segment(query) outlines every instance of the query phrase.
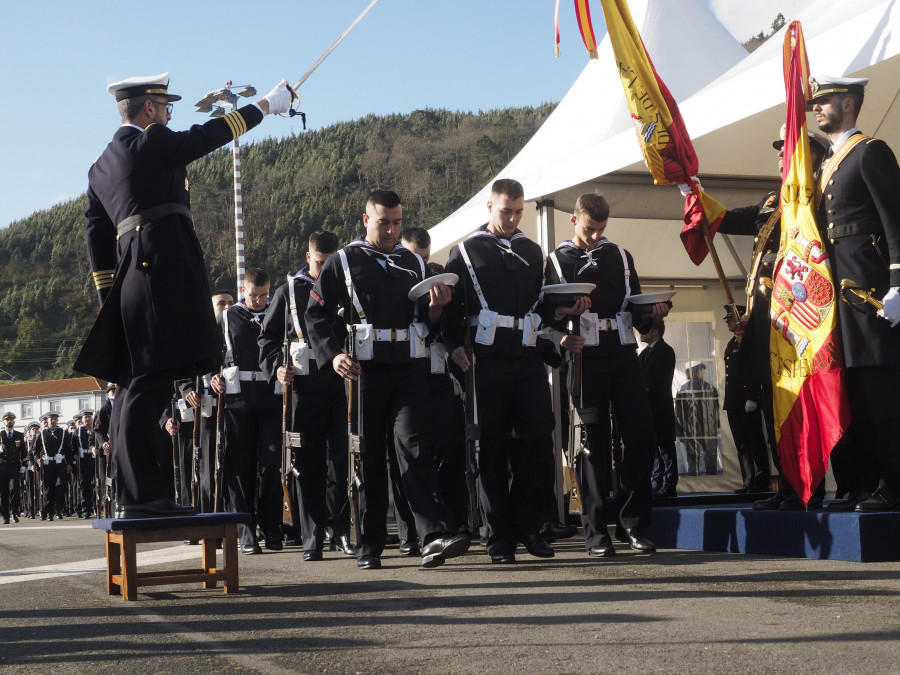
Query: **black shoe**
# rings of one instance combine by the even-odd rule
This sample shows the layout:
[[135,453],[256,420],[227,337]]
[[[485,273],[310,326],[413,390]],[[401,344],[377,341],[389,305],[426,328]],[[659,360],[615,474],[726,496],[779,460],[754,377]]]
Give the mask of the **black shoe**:
[[276,551],[282,551],[284,547],[284,543],[282,539],[277,539],[273,537],[265,537],[265,548],[269,550]]
[[199,540],[193,539],[187,539],[183,541],[184,546],[185,545],[199,545]]
[[623,532],[627,538],[627,542],[631,547],[634,550],[646,553],[656,553],[656,548],[652,541],[647,538],[639,528],[624,528]]
[[616,552],[612,540],[607,534],[605,537],[601,537],[599,544],[590,548],[588,551],[588,555],[592,557],[612,557],[616,555]]
[[414,556],[419,555],[421,551],[416,541],[406,540],[401,540],[399,543],[399,552],[401,556]]
[[816,510],[820,509],[823,503],[821,499],[811,498],[805,506],[801,499],[794,495],[792,495],[781,501],[777,508],[780,511],[793,511]]
[[13,515],[12,518],[14,523],[19,523],[20,521],[18,515]]
[[778,510],[780,505],[785,499],[785,498],[781,493],[777,493],[771,497],[753,502],[752,507],[755,510]]
[[[296,537],[288,536],[284,542],[286,546],[302,546],[302,543],[300,539]],[[332,550],[334,550],[334,545],[332,541]]]
[[10,519],[6,518],[3,519],[3,524],[10,524]]
[[53,522],[55,516],[51,515],[47,517],[49,522]]
[[539,531],[538,536],[548,543],[553,543],[557,540],[571,538],[577,534],[577,527],[573,525],[565,525],[556,521],[550,521],[542,525]]
[[542,558],[552,558],[555,554],[552,548],[542,539],[538,535],[530,534],[522,537],[522,542],[530,555]]
[[492,564],[514,564],[517,562],[515,556],[511,551],[506,553],[494,553],[490,554],[490,557]]
[[246,544],[241,546],[241,552],[245,555],[253,555],[262,553],[262,549],[258,544]]
[[677,494],[675,488],[664,488],[659,489],[652,493],[652,500],[664,500],[677,497]]
[[82,517],[83,519],[88,520],[92,519],[92,514],[88,513],[89,514],[84,514]]
[[117,506],[115,513],[115,518],[119,519],[136,518],[154,518],[188,516],[197,515],[197,508],[190,506],[182,506],[167,498],[162,498],[141,504],[130,504]]
[[321,561],[323,558],[323,554],[321,550],[316,550],[312,550],[304,551],[302,556],[304,561]]
[[827,504],[825,508],[830,511],[841,512],[847,512],[854,511],[856,505],[871,497],[872,493],[868,491],[853,492],[847,499],[837,499]]
[[342,535],[332,541],[336,549],[344,553],[345,556],[356,557],[356,553],[355,546],[350,541],[348,535]]
[[380,557],[374,556],[362,556],[357,559],[357,565],[359,569],[381,569],[381,561]]
[[422,567],[427,568],[436,567],[443,564],[446,559],[460,556],[466,553],[471,545],[471,541],[467,535],[461,534],[440,537],[432,541],[425,545],[422,551]]
[[894,492],[886,488],[878,487],[869,498],[858,503],[855,507],[855,512],[880,511],[884,511],[897,510],[900,506],[900,494]]

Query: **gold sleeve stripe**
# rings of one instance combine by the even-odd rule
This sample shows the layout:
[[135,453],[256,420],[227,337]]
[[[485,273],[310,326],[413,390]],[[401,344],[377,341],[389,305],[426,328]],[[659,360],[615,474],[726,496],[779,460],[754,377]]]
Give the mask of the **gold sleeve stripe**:
[[114,281],[114,269],[109,269],[107,270],[99,270],[92,273],[93,278],[96,289],[99,290],[111,287]]
[[230,113],[223,118],[229,126],[235,138],[247,132],[247,127],[246,122],[241,114],[237,111]]
[[895,270],[900,269],[900,264],[895,264],[890,264],[889,269],[891,270]]

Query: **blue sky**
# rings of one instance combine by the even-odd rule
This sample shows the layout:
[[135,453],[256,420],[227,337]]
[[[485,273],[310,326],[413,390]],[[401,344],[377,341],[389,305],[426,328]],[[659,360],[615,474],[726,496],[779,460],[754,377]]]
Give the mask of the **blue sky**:
[[[86,189],[88,167],[103,150],[120,122],[113,98],[104,91],[107,83],[130,76],[172,72],[171,91],[185,98],[176,104],[170,126],[178,130],[207,120],[206,114],[196,113],[193,103],[228,81],[253,84],[262,96],[282,77],[295,82],[369,2],[364,0],[236,2],[232,0],[161,0],[140,5],[102,0],[2,0],[0,55],[4,104],[0,108],[5,154],[0,166],[0,227],[78,195]],[[578,32],[572,0],[561,1],[562,57],[553,57],[553,0],[381,0],[301,88],[302,107],[312,129],[370,114],[404,113],[426,107],[473,111],[560,101],[588,60]],[[778,10],[790,18],[793,9],[809,0],[704,0],[740,40],[767,29]],[[302,134],[299,119],[268,118],[244,140]],[[604,29],[599,0],[593,8],[598,41]]]

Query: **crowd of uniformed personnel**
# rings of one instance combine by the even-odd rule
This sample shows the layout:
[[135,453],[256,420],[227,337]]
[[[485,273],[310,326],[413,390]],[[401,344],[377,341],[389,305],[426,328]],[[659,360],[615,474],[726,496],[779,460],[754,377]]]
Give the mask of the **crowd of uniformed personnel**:
[[[403,555],[421,555],[423,567],[434,567],[466,552],[477,537],[494,564],[513,564],[520,543],[533,557],[553,557],[553,540],[574,535],[575,528],[558,522],[553,440],[553,407],[545,367],[565,363],[572,416],[571,488],[580,500],[586,553],[599,558],[617,554],[607,524],[616,524],[615,537],[639,552],[656,550],[647,533],[653,498],[674,495],[672,439],[657,436],[632,329],[657,345],[670,303],[643,298],[631,253],[602,236],[610,214],[603,196],[581,195],[571,217],[572,237],[547,256],[517,228],[524,210],[524,187],[513,179],[496,180],[487,203],[488,221],[452,249],[445,273],[427,265],[427,233],[413,229],[401,244],[402,203],[390,190],[374,190],[365,203],[364,234],[340,249],[333,233],[317,232],[310,239],[306,265],[278,285],[261,269],[251,269],[241,281],[239,303],[223,291],[210,292],[200,247],[192,230],[186,164],[260,123],[266,114],[287,112],[295,96],[284,81],[255,103],[181,133],[167,129],[174,100],[167,74],[111,84],[123,123],[90,172],[86,239],[102,310],[75,363],[78,371],[118,383],[91,433],[61,434],[54,416],[33,436],[34,460],[28,465],[28,444],[7,435],[22,461],[11,469],[44,488],[40,514],[59,517],[68,503],[85,518],[99,509],[118,518],[169,517],[226,509],[251,513],[251,523],[239,526],[240,548],[247,555],[299,543],[306,561],[321,560],[326,545],[356,557],[360,569],[378,569],[385,546],[391,489]],[[864,459],[847,493],[849,509],[871,510],[900,508],[900,455],[890,437],[888,404],[896,400],[900,296],[900,228],[895,215],[897,161],[882,142],[857,142],[855,123],[865,82],[839,78],[819,83],[812,108],[836,155],[823,179],[828,181],[818,218],[837,275],[852,274],[884,300],[881,317],[839,306],[854,421],[849,438]],[[193,317],[191,335],[158,312],[177,295],[181,312]],[[761,206],[753,216],[761,262],[773,229]],[[96,456],[92,504],[84,499],[92,484],[82,468]],[[614,414],[622,443],[612,450],[609,413]],[[111,482],[105,475],[107,451],[115,464]],[[867,351],[863,338],[871,333],[878,348]],[[751,483],[759,467],[743,461]],[[862,184],[877,198],[860,198]],[[776,507],[789,495],[773,496]]]

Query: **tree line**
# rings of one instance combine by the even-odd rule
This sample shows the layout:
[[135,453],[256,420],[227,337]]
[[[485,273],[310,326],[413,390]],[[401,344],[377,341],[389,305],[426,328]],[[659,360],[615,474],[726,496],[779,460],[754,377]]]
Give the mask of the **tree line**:
[[[309,234],[318,229],[334,230],[343,244],[360,234],[364,198],[372,189],[393,189],[403,197],[405,225],[430,228],[455,211],[496,174],[521,149],[556,106],[550,103],[535,107],[502,109],[476,113],[431,109],[385,116],[369,116],[280,139],[267,139],[241,147],[242,194],[246,267],[266,268],[276,281],[302,267]],[[77,376],[71,367],[99,309],[86,253],[84,235],[85,194],[13,223],[0,231],[0,351],[0,381],[58,379]],[[232,151],[228,145],[191,164],[188,172],[194,223],[208,266],[212,288],[236,288]]]

